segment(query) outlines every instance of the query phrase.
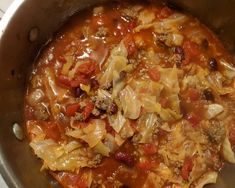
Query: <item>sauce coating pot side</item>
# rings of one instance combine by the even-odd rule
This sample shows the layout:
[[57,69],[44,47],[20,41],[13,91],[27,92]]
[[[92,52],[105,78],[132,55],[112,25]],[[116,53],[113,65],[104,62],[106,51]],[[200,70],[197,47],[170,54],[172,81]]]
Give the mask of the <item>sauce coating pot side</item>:
[[[52,0],[48,1],[44,0],[25,1],[21,0],[17,0],[13,4],[4,17],[0,25],[0,71],[1,69],[0,79],[0,169],[9,187],[26,188],[36,187],[34,188],[49,187],[54,188],[60,186],[45,172],[41,173],[39,170],[41,166],[41,162],[33,156],[29,147],[27,139],[21,141],[17,140],[13,133],[13,124],[16,122],[23,126],[23,100],[26,87],[26,79],[32,63],[43,45],[51,38],[53,34],[64,22],[67,18],[76,12],[87,7],[104,1],[98,0]],[[206,1],[200,0],[196,1],[190,0],[171,0],[170,3],[177,8],[187,11],[200,19],[204,23],[210,27],[217,33],[228,50],[234,55],[235,53],[235,15],[233,11],[235,7],[235,0],[231,0],[221,1],[217,0],[213,1]],[[235,166],[226,164],[221,173],[217,184],[209,187],[232,188],[235,184]]]

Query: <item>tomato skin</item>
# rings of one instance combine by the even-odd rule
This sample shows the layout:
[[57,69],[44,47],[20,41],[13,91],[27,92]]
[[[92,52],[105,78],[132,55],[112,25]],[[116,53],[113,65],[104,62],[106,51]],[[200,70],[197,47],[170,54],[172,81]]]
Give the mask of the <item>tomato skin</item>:
[[158,165],[158,163],[154,161],[146,161],[148,160],[141,162],[137,163],[137,167],[141,170],[146,171],[148,171],[154,168]]
[[91,113],[94,108],[94,104],[90,101],[88,102],[87,103],[84,110],[82,114],[83,114],[83,119],[85,120],[89,117]]
[[80,87],[80,84],[86,84],[84,85],[89,84],[89,79],[88,79],[83,76],[77,76],[74,80],[70,81],[70,85],[73,89],[74,88]]
[[62,56],[59,56],[58,61],[63,64],[64,64],[68,61]]
[[152,144],[144,144],[143,147],[144,153],[147,155],[152,155],[157,153],[157,149],[156,145]]
[[199,55],[200,54],[199,45],[196,43],[189,40],[185,40],[187,41],[184,41],[183,46],[185,56],[185,60],[182,62],[185,64],[189,64],[192,58],[193,58]]
[[58,80],[58,82],[66,86],[70,87],[71,85],[71,83],[68,77],[63,75],[59,75]]
[[73,103],[75,104],[71,104],[66,107],[66,115],[69,116],[74,116],[79,109],[80,107],[79,103]]
[[42,126],[42,128],[45,134],[46,134],[46,138],[48,138],[52,139],[57,142],[61,139],[61,134],[59,128],[57,124],[53,122],[46,122],[41,124]]
[[200,94],[197,89],[191,88],[189,88],[187,92],[188,96],[188,98],[192,101],[197,101],[199,99],[200,95]]
[[93,62],[88,62],[81,64],[78,68],[77,73],[83,74],[87,76],[91,76],[94,71],[96,70],[97,64]]
[[164,7],[157,13],[156,17],[159,19],[163,19],[168,18],[171,14],[172,16],[173,12],[170,8],[166,7]]
[[158,82],[159,81],[161,76],[159,71],[156,69],[148,69],[148,74],[151,80]]
[[188,180],[190,172],[192,171],[193,165],[193,159],[190,157],[186,157],[184,161],[183,166],[181,170],[181,175],[184,180]]
[[198,116],[194,114],[188,114],[186,118],[192,125],[193,127],[197,127],[201,120],[202,119]]
[[88,188],[88,186],[86,178],[83,178],[81,174],[75,174],[67,172],[61,172],[57,174],[55,174],[56,179],[65,187],[68,188],[66,187],[81,188]]
[[166,98],[161,98],[159,102],[163,108],[169,108],[170,106],[170,101]]
[[134,39],[132,34],[127,34],[125,38],[124,39],[124,44],[126,47],[128,52],[128,56],[132,56],[133,55],[137,52],[137,48],[135,44]]

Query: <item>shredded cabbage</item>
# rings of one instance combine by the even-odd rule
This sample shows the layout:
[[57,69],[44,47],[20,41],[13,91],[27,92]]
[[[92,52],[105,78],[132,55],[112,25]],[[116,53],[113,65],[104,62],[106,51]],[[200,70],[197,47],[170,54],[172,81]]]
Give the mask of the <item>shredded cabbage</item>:
[[232,65],[228,63],[223,59],[222,60],[221,58],[220,63],[224,68],[224,71],[223,72],[226,77],[230,79],[233,79],[235,76],[235,69]]
[[147,114],[140,117],[137,122],[137,128],[139,133],[136,135],[139,137],[138,142],[141,143],[151,143],[152,141],[153,134],[154,134],[158,125],[158,118],[155,114],[151,113],[152,114]]
[[35,153],[39,158],[43,160],[44,163],[42,168],[45,169],[43,168],[49,169],[55,171],[74,171],[79,169],[83,167],[92,167],[96,166],[96,161],[90,157],[94,157],[94,156],[90,150],[91,149],[83,148],[81,144],[75,141],[72,141],[67,144],[64,144],[60,145],[56,143],[52,140],[51,139],[47,139],[45,140],[32,140],[30,144],[30,145],[33,149]]
[[139,100],[135,91],[128,85],[120,92],[120,99],[122,108],[124,112],[124,116],[130,119],[137,119],[139,117],[141,109],[141,104]]
[[128,56],[127,50],[123,42],[122,42],[114,48],[112,50],[106,62],[105,69],[103,70],[105,70],[100,76],[98,80],[101,86],[106,86],[110,84],[110,83],[114,81],[115,75],[119,75],[120,72],[124,70],[127,65],[128,60],[127,59],[127,54]]
[[84,140],[87,144],[88,143],[91,148],[92,148],[98,144],[104,137],[106,133],[105,124],[106,123],[102,120],[96,119],[97,120],[93,120],[85,127],[80,129],[70,130],[66,132],[66,135],[71,136],[71,137]]
[[109,116],[108,117],[109,123],[112,128],[118,133],[120,132],[120,131],[123,127],[127,120],[126,119],[119,110],[117,113],[117,114]]

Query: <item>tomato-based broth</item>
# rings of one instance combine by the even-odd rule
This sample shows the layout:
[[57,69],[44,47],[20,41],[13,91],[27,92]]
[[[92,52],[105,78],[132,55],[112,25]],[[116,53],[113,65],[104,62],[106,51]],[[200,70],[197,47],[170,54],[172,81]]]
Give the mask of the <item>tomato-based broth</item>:
[[102,187],[110,188],[114,187],[131,188],[185,188],[202,187],[207,184],[216,182],[218,173],[223,166],[223,161],[235,163],[234,150],[235,152],[234,88],[235,69],[232,63],[232,59],[212,32],[193,17],[176,11],[162,4],[142,3],[113,2],[108,4],[100,5],[75,15],[64,25],[42,52],[33,70],[31,75],[25,100],[25,119],[31,147],[37,157],[41,159],[43,164],[42,169],[48,170],[63,187],[70,188]]

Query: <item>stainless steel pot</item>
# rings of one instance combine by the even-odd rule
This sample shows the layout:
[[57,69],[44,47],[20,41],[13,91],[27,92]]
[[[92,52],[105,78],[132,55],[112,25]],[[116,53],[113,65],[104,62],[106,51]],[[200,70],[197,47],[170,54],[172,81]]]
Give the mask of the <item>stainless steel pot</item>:
[[[9,187],[12,188],[45,188],[49,187],[54,188],[60,186],[45,172],[39,172],[41,164],[32,154],[29,147],[26,138],[22,141],[17,140],[13,133],[12,128],[13,123],[18,122],[22,127],[23,123],[23,99],[26,86],[26,82],[27,74],[35,58],[44,44],[52,37],[54,32],[61,26],[67,18],[76,12],[87,7],[105,0],[16,0],[5,15],[0,25],[0,170]],[[230,52],[235,55],[235,0],[176,0],[169,0],[176,7],[189,12],[197,17],[216,32]],[[235,166],[226,164],[220,175],[217,184],[209,187],[224,188],[235,188]]]

